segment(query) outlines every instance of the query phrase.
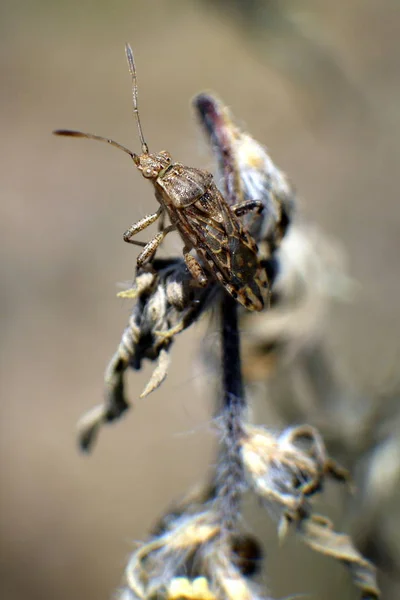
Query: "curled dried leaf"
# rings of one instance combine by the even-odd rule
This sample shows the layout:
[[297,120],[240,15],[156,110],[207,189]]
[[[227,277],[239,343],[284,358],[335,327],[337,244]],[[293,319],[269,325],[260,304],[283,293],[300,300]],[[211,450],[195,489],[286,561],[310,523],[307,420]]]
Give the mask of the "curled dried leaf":
[[140,399],[145,397],[160,386],[166,377],[167,373],[170,363],[170,356],[166,349],[161,349],[158,358],[156,367],[152,374],[150,379],[143,391],[140,395]]
[[105,375],[106,392],[104,403],[89,411],[81,420],[78,426],[78,434],[80,446],[85,452],[90,450],[102,425],[119,419],[130,406],[125,394],[125,374],[128,368],[140,370],[143,360],[157,361],[156,367],[141,396],[143,398],[159,387],[166,378],[170,361],[169,352],[174,336],[191,325],[207,306],[210,299],[217,291],[215,285],[211,284],[206,289],[195,287],[183,260],[179,259],[155,260],[151,268],[139,271],[135,280],[134,287],[118,295],[135,299],[128,327],[124,331],[121,341],[107,368]]
[[300,521],[296,525],[296,530],[304,542],[314,550],[318,552],[332,557],[346,565],[349,569],[354,583],[362,592],[362,596],[363,600],[377,600],[380,596],[380,592],[377,584],[375,567],[358,552],[349,536],[345,534],[335,532],[331,522],[327,519],[318,515],[310,515]]
[[341,561],[350,569],[354,584],[362,590],[364,598],[375,600],[380,597],[376,579],[376,571],[373,565],[358,552],[349,536],[335,532],[330,521],[312,512],[311,497],[322,489],[325,479],[329,477],[348,484],[349,476],[346,470],[327,457],[322,439],[316,430],[311,426],[292,427],[278,435],[274,435],[264,430],[248,426],[245,431],[246,435],[242,443],[243,460],[251,486],[262,499],[279,520],[278,534],[282,541],[292,524],[305,543],[315,550]]

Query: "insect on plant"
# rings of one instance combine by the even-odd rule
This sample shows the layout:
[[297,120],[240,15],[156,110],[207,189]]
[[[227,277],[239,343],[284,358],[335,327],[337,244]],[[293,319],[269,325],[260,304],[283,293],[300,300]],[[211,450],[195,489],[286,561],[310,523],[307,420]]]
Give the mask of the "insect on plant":
[[[123,235],[125,241],[143,247],[137,258],[137,266],[141,267],[150,262],[167,234],[172,231],[178,231],[184,243],[183,254],[187,268],[198,285],[203,287],[208,284],[209,279],[202,265],[190,252],[194,249],[203,261],[204,266],[229,294],[248,309],[259,311],[264,307],[263,290],[268,287],[267,275],[258,258],[256,244],[252,237],[243,227],[238,218],[251,211],[262,212],[263,206],[262,201],[250,200],[229,206],[214,182],[212,174],[207,171],[173,162],[169,152],[163,151],[151,155],[143,134],[138,108],[136,68],[131,47],[127,44],[125,49],[132,81],[133,109],[141,143],[142,153],[138,155],[113,140],[92,134],[69,130],[56,130],[55,135],[85,138],[106,142],[130,155],[142,175],[153,183],[156,198],[160,204],[157,211],[144,217],[132,225]],[[147,243],[132,239],[155,221],[159,219],[159,232]],[[171,221],[169,226],[164,225],[166,213]]]

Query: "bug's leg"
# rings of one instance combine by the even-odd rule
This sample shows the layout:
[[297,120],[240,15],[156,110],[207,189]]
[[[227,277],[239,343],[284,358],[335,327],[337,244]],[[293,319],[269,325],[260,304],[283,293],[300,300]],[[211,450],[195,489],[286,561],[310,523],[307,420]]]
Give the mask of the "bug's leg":
[[136,234],[142,231],[153,223],[159,218],[163,211],[162,206],[154,213],[146,216],[141,219],[132,225],[123,235],[124,241],[137,245],[146,246],[146,244],[142,242],[138,242],[132,239]]
[[202,287],[206,286],[208,282],[208,279],[202,267],[198,261],[189,253],[189,248],[185,246],[183,249],[184,260],[187,267],[194,280]]
[[158,226],[158,231],[162,231],[164,229],[165,223],[165,211],[162,210],[161,212],[159,221]]
[[160,232],[144,246],[143,250],[140,253],[137,258],[137,266],[141,267],[148,262],[153,258],[156,251],[160,245],[167,234],[175,229],[175,225],[171,225]]
[[258,200],[248,200],[236,204],[230,207],[233,212],[234,212],[235,216],[240,217],[250,212],[255,211],[260,215],[264,209],[264,205],[262,201]]

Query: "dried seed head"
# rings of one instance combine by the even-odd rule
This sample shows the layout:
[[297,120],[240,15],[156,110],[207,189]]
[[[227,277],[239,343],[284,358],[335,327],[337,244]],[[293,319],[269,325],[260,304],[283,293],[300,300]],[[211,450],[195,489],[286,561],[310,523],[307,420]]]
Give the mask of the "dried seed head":
[[326,475],[334,476],[343,481],[347,479],[347,473],[338,467],[327,458],[323,442],[317,431],[309,426],[290,428],[275,436],[264,429],[247,426],[242,443],[242,453],[244,466],[251,486],[277,518],[287,517],[291,520],[299,520],[308,509],[307,499],[316,492],[321,490]]
[[264,147],[248,134],[240,130],[233,120],[229,109],[218,99],[208,94],[200,94],[194,98],[194,106],[209,137],[219,165],[220,173],[231,192],[235,202],[250,200],[261,200],[265,206],[260,218],[250,215],[244,218],[249,231],[259,245],[261,256],[267,260],[279,245],[291,220],[294,208],[294,192],[286,176],[275,165]]
[[[211,487],[184,498],[179,510],[171,513],[163,518],[163,526],[158,529],[159,533],[137,549],[132,555],[126,570],[126,586],[123,591],[131,590],[134,598],[148,599],[177,600],[181,598],[187,600],[238,600],[245,598],[256,600],[255,587],[249,576],[255,572],[253,568],[248,568],[251,562],[260,558],[260,552],[258,544],[254,537],[239,531],[230,536],[221,526],[217,506],[217,498],[211,495]],[[201,497],[206,501],[201,505]]]
[[81,448],[86,451],[90,449],[101,425],[118,419],[130,406],[125,396],[124,375],[129,366],[137,371],[146,359],[157,363],[150,380],[140,396],[144,397],[159,387],[166,378],[170,361],[169,352],[174,336],[191,325],[207,307],[217,290],[216,286],[211,284],[205,288],[194,287],[192,280],[182,259],[154,260],[151,270],[145,269],[138,272],[133,288],[119,294],[120,297],[133,298],[134,304],[128,326],[124,332],[116,352],[107,368],[105,376],[106,390],[106,398],[104,404],[95,407],[84,416],[79,425],[79,437]]
[[256,218],[250,214],[243,217],[247,227],[259,245],[259,256],[264,260],[269,280],[272,285],[271,310],[256,315],[244,315],[247,335],[243,341],[245,346],[244,370],[247,378],[265,380],[266,375],[276,368],[276,360],[282,358],[291,360],[321,337],[330,298],[346,299],[353,294],[355,285],[347,276],[344,258],[340,249],[313,228],[297,223],[293,223],[295,198],[294,192],[285,174],[274,164],[265,148],[248,134],[237,127],[228,108],[218,99],[208,94],[200,94],[194,100],[195,107],[210,139],[219,164],[219,171],[232,196],[241,201],[257,199],[263,201],[264,211]]
[[[193,562],[193,556],[198,554],[200,548],[210,545],[218,537],[220,530],[215,515],[212,510],[206,510],[193,516],[182,515],[170,522],[169,527],[164,533],[151,539],[148,543],[142,545],[131,557],[126,570],[126,579],[128,587],[134,591],[140,598],[146,598],[160,594],[166,598],[172,589],[176,591],[177,585],[187,570],[189,564]],[[198,575],[203,575],[201,558],[197,558],[195,562]]]

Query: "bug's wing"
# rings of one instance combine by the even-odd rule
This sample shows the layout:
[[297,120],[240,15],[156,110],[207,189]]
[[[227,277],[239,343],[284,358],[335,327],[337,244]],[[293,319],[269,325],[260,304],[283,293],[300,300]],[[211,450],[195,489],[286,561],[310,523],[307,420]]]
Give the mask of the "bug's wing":
[[266,284],[266,276],[262,273],[257,254],[257,247],[251,236],[244,230],[222,196],[215,184],[211,184],[205,194],[185,210],[180,212],[181,221],[185,221],[185,227],[189,228],[197,237],[196,249],[203,255],[210,269],[231,295],[235,297],[243,304],[249,308],[259,310],[263,309],[263,300],[261,290]]
[[157,180],[157,184],[162,188],[164,201],[168,204],[170,201],[175,208],[183,208],[191,204],[204,194],[209,187],[213,178],[211,173],[194,168],[185,166],[179,163],[175,163],[170,167],[162,177]]

